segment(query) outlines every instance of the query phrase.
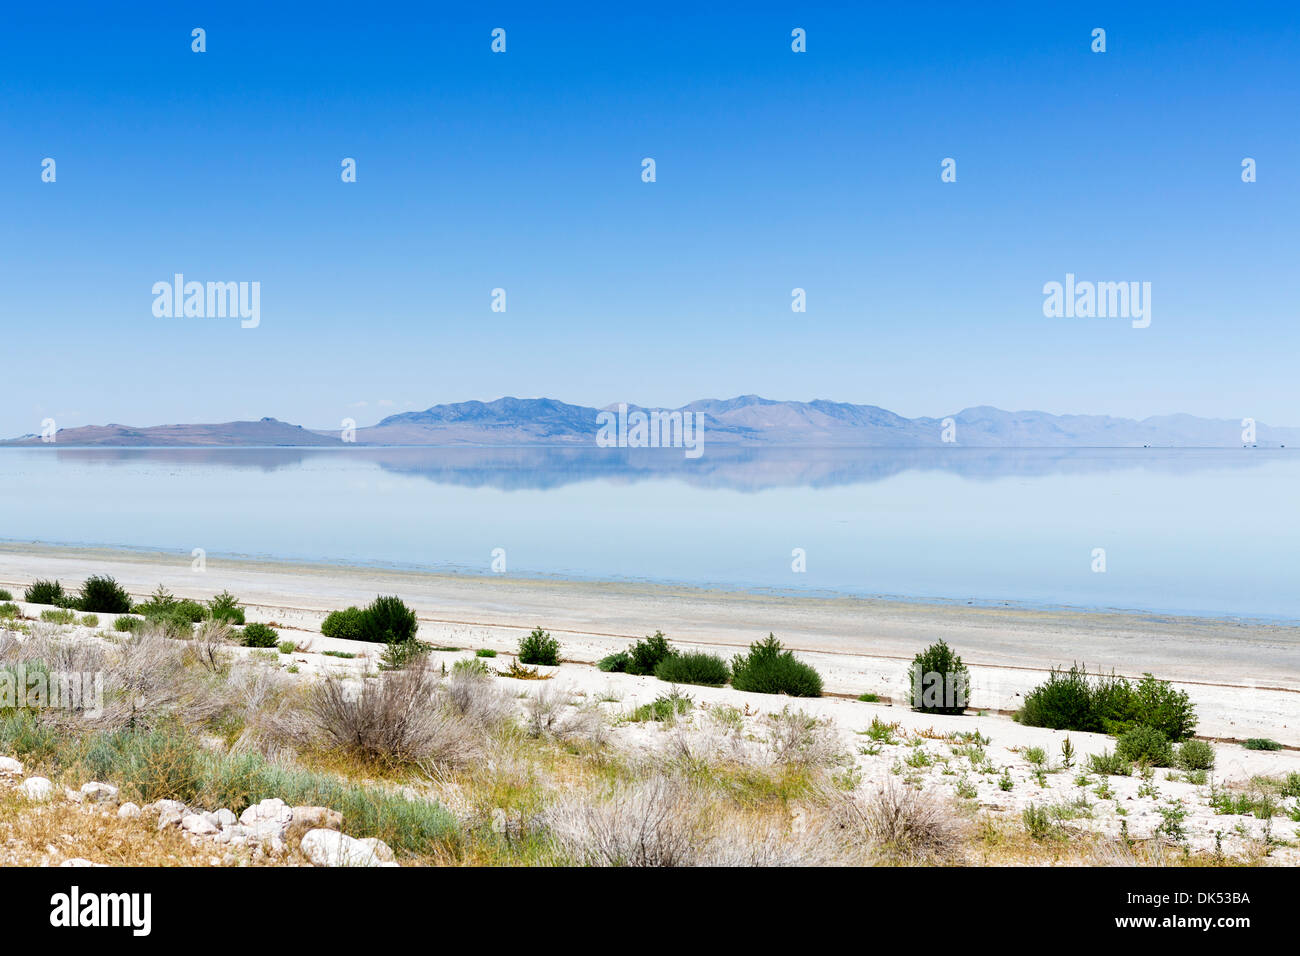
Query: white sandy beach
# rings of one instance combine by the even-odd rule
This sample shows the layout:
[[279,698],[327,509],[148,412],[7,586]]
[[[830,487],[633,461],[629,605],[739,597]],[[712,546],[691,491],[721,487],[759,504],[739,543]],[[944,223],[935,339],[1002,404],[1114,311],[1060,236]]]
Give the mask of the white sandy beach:
[[32,579],[53,578],[74,589],[89,574],[110,574],[138,598],[162,583],[180,597],[206,598],[227,588],[249,608],[249,619],[276,623],[296,640],[310,639],[318,651],[348,644],[321,637],[318,626],[329,611],[366,602],[379,593],[398,594],[419,612],[421,638],[431,643],[512,652],[522,634],[540,625],[561,639],[567,661],[587,664],[658,628],[679,645],[709,648],[725,656],[772,632],[822,672],[828,695],[856,698],[865,691],[900,700],[913,654],[940,637],[961,653],[972,672],[972,707],[1014,728],[1006,713],[1018,707],[1023,693],[1041,681],[1050,667],[1078,662],[1131,677],[1150,671],[1187,689],[1200,714],[1199,736],[1227,740],[1266,737],[1300,748],[1300,627],[1196,618],[890,602],[851,598],[794,597],[640,584],[461,576],[368,568],[208,558],[204,572],[193,572],[189,555],[0,544],[0,586],[19,594]]

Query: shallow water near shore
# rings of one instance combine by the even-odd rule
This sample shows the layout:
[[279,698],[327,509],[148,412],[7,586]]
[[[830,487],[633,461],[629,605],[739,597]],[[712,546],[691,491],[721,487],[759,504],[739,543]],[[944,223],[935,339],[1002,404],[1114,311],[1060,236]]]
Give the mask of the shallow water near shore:
[[[678,451],[577,448],[355,448],[344,449],[0,449],[0,534],[5,540],[225,554],[482,573],[493,572],[494,549],[503,549],[507,574],[674,582],[688,585],[1079,607],[1290,620],[1300,620],[1300,505],[1300,458],[1288,449],[710,449],[696,461]],[[1105,572],[1096,571],[1096,548],[1105,550]],[[806,570],[797,573],[795,549],[802,549]]]

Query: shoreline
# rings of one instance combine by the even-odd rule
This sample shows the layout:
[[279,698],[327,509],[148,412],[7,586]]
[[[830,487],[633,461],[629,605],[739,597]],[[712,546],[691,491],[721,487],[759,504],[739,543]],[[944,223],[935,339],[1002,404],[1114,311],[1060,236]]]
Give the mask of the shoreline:
[[[1259,615],[1063,604],[1016,599],[927,596],[856,592],[831,588],[813,589],[783,588],[722,582],[703,584],[682,581],[540,572],[498,575],[456,565],[439,566],[370,561],[347,562],[338,560],[283,557],[272,555],[213,552],[207,557],[227,565],[277,568],[320,569],[343,572],[407,574],[421,577],[473,581],[646,588],[702,594],[735,594],[761,599],[808,601],[853,601],[873,606],[930,609],[974,609],[1045,614],[1107,616],[1212,625],[1294,629],[1300,632],[1300,618],[1272,615]],[[0,537],[0,553],[16,550],[70,554],[181,562],[191,561],[183,552],[144,547],[71,542],[42,542]]]
[[1198,736],[1236,740],[1267,736],[1289,746],[1300,746],[1300,626],[1135,613],[904,602],[865,598],[792,596],[638,583],[459,575],[359,566],[208,558],[205,572],[192,572],[190,555],[117,549],[0,543],[0,585],[16,593],[36,578],[55,578],[74,588],[90,573],[110,574],[135,596],[143,597],[161,583],[180,597],[207,598],[225,589],[237,595],[253,620],[272,622],[323,649],[333,644],[318,631],[327,612],[370,601],[378,593],[397,593],[417,611],[424,641],[512,651],[522,635],[539,625],[560,638],[568,661],[589,664],[658,628],[677,644],[730,656],[771,633],[822,672],[828,694],[854,697],[867,692],[898,700],[905,694],[907,664],[918,651],[941,637],[963,657],[972,673],[972,708],[1002,714],[1018,709],[1024,693],[1043,680],[1050,668],[1079,664],[1136,679],[1146,671],[1185,687],[1202,715]]

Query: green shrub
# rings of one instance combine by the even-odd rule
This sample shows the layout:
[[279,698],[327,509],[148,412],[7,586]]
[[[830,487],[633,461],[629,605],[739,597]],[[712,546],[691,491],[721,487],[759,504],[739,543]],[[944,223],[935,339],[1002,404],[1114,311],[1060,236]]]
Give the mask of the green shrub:
[[279,641],[277,632],[268,625],[254,621],[244,627],[242,633],[242,642],[243,646],[255,648],[277,648]]
[[403,670],[424,660],[432,650],[431,646],[412,637],[405,640],[388,642],[381,653],[379,666],[381,670]]
[[75,622],[76,618],[75,612],[66,608],[43,610],[40,615],[41,621],[58,624],[70,624]]
[[483,658],[495,658],[497,655],[497,651],[493,649],[478,649],[476,652],[476,657]]
[[69,598],[58,581],[38,580],[26,588],[24,594],[24,601],[28,603],[45,605],[62,606]]
[[1089,757],[1089,768],[1092,773],[1103,775],[1130,776],[1133,768],[1130,763],[1117,753],[1109,752],[1104,752],[1100,754],[1094,754]]
[[492,677],[492,672],[484,661],[476,657],[460,659],[454,662],[451,670],[452,674],[463,674],[476,677]]
[[97,615],[93,614],[87,614],[81,617],[80,622],[82,626],[94,628],[99,626],[99,619]]
[[296,643],[293,641],[281,641],[278,645],[278,650],[281,655],[289,655],[294,653],[296,649]]
[[1197,740],[1189,740],[1182,743],[1177,749],[1176,762],[1179,768],[1189,771],[1207,771],[1213,769],[1215,762],[1215,752],[1213,746],[1208,742]]
[[1170,767],[1174,761],[1173,750],[1166,735],[1161,730],[1151,727],[1140,726],[1130,729],[1119,736],[1116,747],[1116,753],[1125,760],[1131,763],[1143,763],[1158,767]]
[[21,612],[16,604],[10,602],[6,602],[0,605],[0,620],[4,620],[15,619],[21,616]]
[[1282,744],[1274,740],[1267,738],[1250,738],[1244,741],[1243,745],[1247,750],[1270,751],[1277,751],[1283,748]]
[[13,600],[13,596],[11,592],[6,589],[0,588],[0,602],[9,602]]
[[177,606],[178,601],[164,585],[160,584],[146,601],[134,606],[131,610],[146,617],[160,617],[167,616]]
[[629,654],[625,651],[620,651],[602,658],[597,664],[598,669],[604,672],[625,672],[630,659]]
[[395,596],[379,596],[366,607],[362,614],[359,640],[374,643],[386,644],[401,643],[413,640],[418,629],[418,622],[415,612],[404,604],[402,600]]
[[129,594],[117,584],[114,578],[107,576],[91,576],[86,579],[81,588],[76,607],[85,612],[126,613],[131,611],[132,603]]
[[560,646],[558,641],[539,627],[533,630],[529,635],[521,639],[517,656],[519,664],[536,665],[557,666],[560,662]]
[[239,606],[237,598],[225,589],[208,602],[207,609],[207,614],[213,621],[224,621],[233,625],[245,625],[245,610]]
[[688,696],[679,694],[674,691],[671,695],[657,697],[653,702],[642,705],[634,709],[627,719],[633,722],[672,722],[677,716],[684,715],[693,707],[693,700]]
[[944,640],[940,640],[915,656],[909,671],[911,707],[919,712],[959,715],[965,712],[969,687],[969,672],[959,656],[952,652]]
[[629,658],[625,667],[626,673],[641,676],[653,675],[660,663],[676,653],[660,630],[653,635],[637,641],[629,650]]
[[795,659],[791,651],[785,650],[772,633],[769,638],[752,644],[747,654],[734,656],[732,663],[732,686],[738,690],[803,697],[820,697],[822,692],[822,680],[813,668]]
[[1132,691],[1132,725],[1150,727],[1159,730],[1171,741],[1181,741],[1190,738],[1197,724],[1197,720],[1194,709],[1186,692],[1174,689],[1169,682],[1156,679],[1151,673],[1145,673],[1142,679]]
[[141,618],[126,616],[119,616],[116,620],[114,626],[115,630],[121,632],[135,632],[145,623]]
[[723,686],[730,678],[730,671],[726,662],[718,656],[702,652],[691,651],[671,654],[660,661],[654,673],[659,680],[674,683],[691,684],[711,686]]
[[1035,840],[1041,840],[1048,836],[1052,829],[1052,824],[1046,809],[1031,803],[1022,811],[1022,817],[1026,831]]
[[321,634],[327,637],[354,640],[362,640],[362,621],[364,614],[358,607],[351,606],[343,610],[331,612],[321,625]]
[[1121,677],[1102,675],[1089,676],[1085,670],[1074,664],[1067,673],[1053,668],[1047,681],[1030,691],[1014,718],[1025,725],[1089,732],[1102,732],[1119,735],[1138,727],[1150,727],[1160,731],[1172,742],[1190,738],[1198,721],[1188,695],[1148,673],[1135,685]]

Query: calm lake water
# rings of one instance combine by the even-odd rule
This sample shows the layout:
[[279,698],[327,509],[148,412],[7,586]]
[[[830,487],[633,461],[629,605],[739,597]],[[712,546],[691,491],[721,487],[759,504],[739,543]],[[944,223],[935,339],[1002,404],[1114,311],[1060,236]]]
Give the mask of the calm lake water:
[[[187,561],[192,548],[204,548],[210,562],[231,554],[486,573],[494,548],[504,548],[508,575],[546,575],[946,599],[1300,619],[1300,456],[1290,450],[711,449],[694,462],[673,450],[561,449],[33,449],[0,449],[0,536],[7,540],[174,550]],[[792,571],[796,547],[806,553],[806,572]],[[1105,548],[1105,573],[1093,572],[1096,548]]]

